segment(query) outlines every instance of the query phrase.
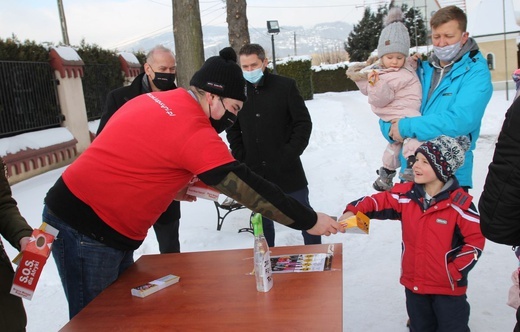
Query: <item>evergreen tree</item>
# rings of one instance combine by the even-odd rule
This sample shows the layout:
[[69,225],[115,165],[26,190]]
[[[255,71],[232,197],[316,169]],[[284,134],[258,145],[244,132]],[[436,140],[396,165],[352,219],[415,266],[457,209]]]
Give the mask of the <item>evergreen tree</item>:
[[84,63],[83,70],[82,84],[88,120],[98,119],[101,115],[106,99],[107,94],[114,89],[123,86],[124,80],[121,70],[121,65],[118,56],[114,50],[107,50],[102,48],[96,44],[89,44],[82,38],[79,47],[75,46],[76,51]]
[[404,23],[408,30],[410,35],[410,41],[412,47],[419,46],[427,44],[427,29],[424,20],[420,11],[413,7],[409,8],[409,10],[407,4],[403,4],[402,9],[404,16]]
[[[375,19],[374,14],[371,13],[370,8],[365,8],[363,17],[359,23],[360,24],[355,25],[350,33],[344,46],[350,57],[350,61],[364,61],[369,57],[371,52],[377,48],[377,39],[379,35],[379,28]],[[375,48],[374,45],[374,38],[375,40]]]
[[[371,53],[377,49],[379,36],[383,28],[384,19],[388,12],[389,7],[385,6],[379,6],[376,13],[372,13],[369,7],[365,8],[364,16],[358,24],[354,26],[347,39],[344,46],[350,57],[350,61],[363,61],[367,60]],[[416,46],[416,34],[417,36],[417,45],[426,45],[427,39],[427,30],[420,11],[414,8],[408,8],[407,4],[402,4],[401,9],[404,14],[404,23],[408,30],[410,35],[411,46]]]
[[26,40],[22,43],[14,34],[11,37],[4,40],[0,37],[0,61],[26,61],[45,62],[49,61],[49,50],[40,44],[36,44],[35,41]]
[[377,33],[374,37],[373,41],[374,49],[376,50],[378,45],[379,39],[380,34],[384,27],[384,20],[388,13],[388,11],[390,7],[383,6],[379,6],[377,12],[373,15],[374,19],[373,25],[374,23],[374,29]]
[[136,52],[134,52],[134,54],[142,66],[146,63],[146,53],[144,51],[140,50]]

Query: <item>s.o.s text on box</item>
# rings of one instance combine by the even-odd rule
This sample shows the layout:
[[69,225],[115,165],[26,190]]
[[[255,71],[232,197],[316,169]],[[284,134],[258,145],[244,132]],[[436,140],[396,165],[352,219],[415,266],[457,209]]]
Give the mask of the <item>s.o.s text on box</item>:
[[12,261],[18,265],[10,293],[16,296],[30,300],[31,300],[40,276],[42,270],[50,254],[53,241],[58,233],[59,231],[43,222],[41,228],[33,230],[30,240],[24,251],[23,251]]

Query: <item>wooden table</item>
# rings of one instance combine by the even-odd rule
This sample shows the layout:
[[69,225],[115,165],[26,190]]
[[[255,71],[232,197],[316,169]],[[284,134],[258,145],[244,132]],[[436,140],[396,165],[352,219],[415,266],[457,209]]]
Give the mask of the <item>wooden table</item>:
[[[296,273],[274,273],[274,286],[268,293],[257,292],[254,275],[249,275],[253,268],[253,249],[248,249],[154,255],[142,255],[119,279],[96,298],[67,324],[60,331],[265,331],[342,331],[343,318],[342,257],[342,244],[334,244],[334,254],[331,271]],[[130,289],[168,274],[180,275],[179,282],[144,298],[138,298],[131,295]],[[276,247],[271,249],[271,255],[327,252],[328,244],[319,245]]]

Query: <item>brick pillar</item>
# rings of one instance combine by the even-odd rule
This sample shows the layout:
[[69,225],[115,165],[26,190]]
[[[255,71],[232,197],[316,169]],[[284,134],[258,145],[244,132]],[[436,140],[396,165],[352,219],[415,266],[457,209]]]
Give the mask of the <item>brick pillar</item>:
[[139,62],[136,56],[132,53],[124,52],[119,52],[119,58],[122,70],[125,78],[124,83],[125,86],[130,85],[137,75],[138,76],[141,72],[142,65]]
[[55,71],[55,76],[59,82],[58,87],[58,95],[61,107],[61,111],[65,118],[63,124],[72,134],[77,141],[77,149],[78,153],[83,152],[89,145],[91,141],[89,131],[87,115],[82,85],[83,67],[84,63],[75,50],[67,46],[59,46],[57,47],[52,47],[50,51],[50,63]]

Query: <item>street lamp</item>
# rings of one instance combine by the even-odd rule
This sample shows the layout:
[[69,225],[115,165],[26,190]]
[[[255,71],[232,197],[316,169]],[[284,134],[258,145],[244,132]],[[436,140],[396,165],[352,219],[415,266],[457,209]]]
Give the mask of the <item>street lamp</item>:
[[274,35],[279,33],[280,31],[279,25],[277,20],[269,20],[271,21],[267,21],[267,27],[268,31],[271,35],[272,47],[273,67],[273,73],[277,75],[276,68],[275,47],[274,42]]

